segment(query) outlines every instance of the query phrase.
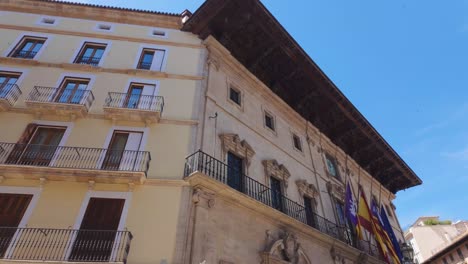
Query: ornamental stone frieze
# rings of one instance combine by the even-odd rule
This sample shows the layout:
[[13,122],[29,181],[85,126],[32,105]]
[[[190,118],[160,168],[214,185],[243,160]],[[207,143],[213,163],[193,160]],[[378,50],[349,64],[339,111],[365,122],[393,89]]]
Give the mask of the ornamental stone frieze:
[[284,165],[280,164],[275,160],[266,160],[262,161],[263,166],[264,165],[267,181],[269,184],[269,177],[273,177],[282,181],[283,182],[285,187],[288,187],[288,180],[290,176],[289,172]]
[[302,249],[301,245],[298,241],[296,236],[286,231],[279,231],[276,237],[271,231],[267,230],[266,233],[265,250],[262,252],[260,252],[262,259],[262,264],[309,264],[311,263],[307,256]]
[[345,191],[343,186],[333,183],[329,181],[329,182],[326,183],[326,186],[328,193],[337,199],[343,202],[344,202],[345,198]]
[[192,202],[197,205],[200,206],[207,208],[211,208],[214,207],[215,203],[215,194],[207,191],[200,188],[195,188],[193,191],[192,198]]
[[236,134],[220,134],[219,136],[221,140],[221,145],[223,152],[223,156],[226,156],[227,152],[231,152],[236,155],[240,157],[245,159],[247,167],[248,166],[249,166],[252,158],[255,153],[255,152],[251,146],[244,140],[240,140],[239,136]]
[[318,195],[319,194],[317,189],[314,184],[310,184],[305,180],[297,180],[296,183],[297,186],[301,197],[303,196],[307,196],[311,198],[316,198]]

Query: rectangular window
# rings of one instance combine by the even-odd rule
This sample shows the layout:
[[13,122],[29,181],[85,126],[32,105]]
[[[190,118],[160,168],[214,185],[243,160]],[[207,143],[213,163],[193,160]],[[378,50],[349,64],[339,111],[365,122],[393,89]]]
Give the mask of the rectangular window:
[[150,49],[146,48],[144,49],[143,49],[139,60],[137,66],[138,69],[151,70],[158,71],[162,71],[164,60],[165,55],[166,51],[162,49]]
[[21,73],[15,72],[0,72],[0,98],[6,98],[7,96],[14,87],[16,83],[21,75]]
[[462,250],[461,252],[461,248],[457,248],[457,253],[460,259],[460,260],[464,260],[464,256]]
[[393,214],[391,209],[390,206],[386,205],[385,206],[386,210],[389,217],[392,218],[393,218]]
[[40,24],[49,25],[54,25],[56,23],[56,19],[54,18],[50,18],[46,17],[48,18],[43,18],[40,20]]
[[271,203],[272,207],[278,210],[283,212],[284,211],[283,204],[283,200],[282,185],[281,181],[273,177],[270,177],[271,197]]
[[241,106],[241,95],[240,91],[234,88],[235,87],[230,87],[229,90],[229,96],[230,100],[237,104],[237,105]]
[[335,200],[335,208],[337,216],[337,223],[338,223],[343,226],[347,225],[346,224],[346,220],[344,213],[344,204],[342,202]]
[[452,261],[454,261],[454,258],[451,252],[449,255],[450,261],[454,262]]
[[89,79],[80,79],[69,77],[65,77],[61,85],[57,90],[54,101],[60,103],[76,104],[80,104],[85,96],[87,96],[86,91],[89,83]]
[[265,125],[265,126],[272,130],[273,131],[275,131],[275,126],[274,117],[270,114],[266,112],[264,113]]
[[135,132],[115,130],[113,134],[109,144],[103,164],[103,169],[108,170],[130,170],[136,165],[137,165],[140,158],[137,152],[140,148],[143,136],[143,132]]
[[98,66],[99,63],[104,53],[105,49],[107,45],[105,44],[97,43],[85,42],[77,57],[76,58],[74,63],[81,64],[86,64],[94,66]]
[[293,134],[293,142],[294,146],[297,150],[302,151],[302,143],[300,137],[295,134]]
[[46,38],[35,37],[31,36],[24,36],[20,42],[19,42],[15,48],[9,55],[9,57],[28,59],[33,59],[42,47],[46,40]]
[[97,27],[98,30],[103,31],[110,31],[112,28],[112,26],[107,24],[98,24]]
[[151,33],[153,36],[160,37],[165,37],[167,36],[167,32],[163,30],[157,29],[153,29]]
[[154,97],[156,86],[153,84],[135,83],[131,83],[124,101],[124,105],[121,107],[127,108],[147,110],[151,110],[156,106],[157,102]]
[[445,257],[442,259],[444,264],[448,264],[448,263]]
[[227,171],[227,185],[241,192],[243,191],[243,178],[244,164],[244,160],[236,155],[230,152],[228,152],[227,157],[227,162],[228,166]]
[[340,179],[340,178],[336,161],[336,159],[328,155],[326,155],[326,163],[328,171],[332,176],[338,179]]
[[316,219],[316,214],[315,199],[306,196],[303,197],[305,210],[306,216],[306,220],[308,225],[313,227],[316,228],[317,228]]

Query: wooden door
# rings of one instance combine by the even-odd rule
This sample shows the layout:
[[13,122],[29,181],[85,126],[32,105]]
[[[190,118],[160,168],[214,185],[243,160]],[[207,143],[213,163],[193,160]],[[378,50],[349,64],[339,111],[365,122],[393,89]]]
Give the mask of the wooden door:
[[132,84],[127,94],[127,95],[124,106],[127,108],[137,109],[139,105],[141,96],[143,91],[143,87],[142,85]]
[[243,191],[243,180],[242,182],[243,176],[243,159],[237,156],[230,152],[228,152],[227,163],[228,163],[227,178],[227,185],[241,192]]
[[271,187],[271,191],[272,207],[280,211],[283,211],[283,206],[282,199],[283,201],[282,192],[281,181],[273,177],[270,177]]
[[66,128],[62,127],[52,127],[38,126],[36,130],[32,136],[21,157],[19,163],[25,165],[44,166],[48,166],[50,163],[65,132]]
[[88,86],[89,80],[81,79],[75,79],[65,78],[57,94],[55,101],[61,103],[76,104],[80,104],[84,96],[84,94]]
[[123,208],[125,203],[125,199],[97,198],[90,198],[86,211],[76,238],[74,242],[72,251],[69,258],[70,261],[83,261],[104,262],[108,261],[111,255],[116,234],[120,221]]
[[33,196],[28,194],[16,194],[0,193],[0,258],[3,257],[10,244],[11,241],[16,231]]
[[302,198],[304,199],[304,203],[306,216],[306,221],[308,225],[313,227],[316,228],[317,228],[316,219],[316,213],[315,204],[315,200],[309,197],[305,196]]

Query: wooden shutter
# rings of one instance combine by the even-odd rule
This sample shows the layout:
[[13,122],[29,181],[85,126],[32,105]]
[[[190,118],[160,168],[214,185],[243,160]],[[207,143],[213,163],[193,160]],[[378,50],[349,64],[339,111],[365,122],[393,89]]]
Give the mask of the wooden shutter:
[[36,130],[38,126],[37,124],[31,123],[29,124],[28,124],[22,135],[17,142],[17,143],[13,148],[10,153],[6,161],[7,164],[14,164],[18,161],[21,156],[21,155],[26,147],[26,144],[28,144],[32,136]]

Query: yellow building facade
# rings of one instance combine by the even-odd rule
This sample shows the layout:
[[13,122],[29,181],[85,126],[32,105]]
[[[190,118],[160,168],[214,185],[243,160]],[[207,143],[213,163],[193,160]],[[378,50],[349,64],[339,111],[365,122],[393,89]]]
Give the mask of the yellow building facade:
[[417,185],[422,182],[303,51],[258,0],[208,0],[193,14],[188,11],[177,14],[41,0],[7,0],[0,4],[0,263],[59,262],[92,262],[182,264],[241,264],[382,263],[375,240],[368,234],[359,242],[345,217],[345,190],[348,182],[356,197],[359,188],[388,212],[391,226],[400,242],[404,240],[392,201],[399,190]]

